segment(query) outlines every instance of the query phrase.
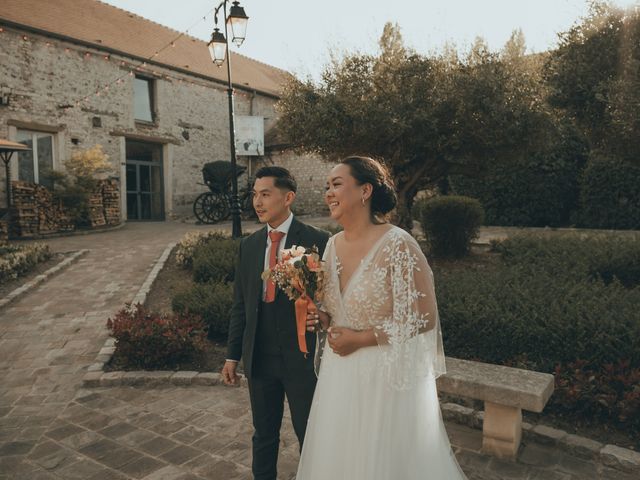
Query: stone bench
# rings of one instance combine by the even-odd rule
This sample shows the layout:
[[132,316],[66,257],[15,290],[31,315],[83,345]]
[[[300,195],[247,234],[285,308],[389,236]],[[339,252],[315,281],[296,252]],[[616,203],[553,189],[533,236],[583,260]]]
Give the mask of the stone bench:
[[437,385],[440,392],[484,401],[483,438],[483,452],[502,458],[516,458],[522,435],[522,409],[538,413],[543,410],[554,389],[554,377],[550,374],[447,357],[446,361],[447,373],[438,378]]

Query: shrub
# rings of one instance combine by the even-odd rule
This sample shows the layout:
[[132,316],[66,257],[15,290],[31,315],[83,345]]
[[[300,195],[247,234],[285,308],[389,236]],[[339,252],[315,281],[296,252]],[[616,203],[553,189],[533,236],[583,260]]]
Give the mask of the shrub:
[[193,254],[192,266],[193,270],[193,280],[199,283],[218,282],[229,282],[233,281],[235,272],[235,264],[240,241],[227,238],[221,239],[216,238],[196,247]]
[[640,166],[635,165],[612,158],[593,157],[582,174],[580,189],[580,208],[578,217],[581,226],[593,228],[620,229],[640,229]]
[[442,196],[431,199],[425,203],[422,209],[422,226],[424,234],[429,243],[432,254],[436,256],[450,256],[459,257],[469,253],[471,241],[477,237],[479,227],[482,225],[484,215],[481,205],[477,200],[466,197],[456,196]]
[[479,199],[485,211],[485,223],[489,225],[530,226],[559,226],[572,224],[572,216],[577,209],[579,193],[579,176],[586,162],[586,143],[571,125],[559,125],[558,136],[540,151],[525,155],[521,158],[512,158],[507,161],[491,162],[482,177],[473,178],[456,175],[449,178],[454,193]]
[[183,237],[177,245],[176,252],[176,260],[178,264],[186,268],[191,268],[193,263],[193,256],[196,248],[210,241],[223,240],[230,237],[222,232],[212,231],[207,232],[189,232],[183,236]]
[[52,255],[48,245],[40,243],[25,245],[16,245],[4,244],[0,245],[0,284],[3,284],[20,276],[23,275],[32,269],[39,263],[48,260]]
[[[497,264],[474,263],[458,269],[441,268],[438,262],[433,263],[446,352],[452,356],[555,373],[556,389],[548,407],[553,412],[570,416],[578,421],[594,419],[640,432],[640,317],[640,285],[625,286],[617,279],[633,265],[638,269],[638,238],[633,236],[568,234],[550,237],[522,235],[495,244],[494,251],[500,254]],[[604,270],[617,272],[609,282],[605,280]]]
[[590,256],[588,264],[589,274],[594,278],[599,277],[607,284],[618,281],[627,288],[640,287],[640,236],[634,236],[619,238],[613,241],[597,254]]
[[217,283],[196,284],[190,289],[176,294],[172,300],[172,307],[175,313],[184,313],[189,312],[200,316],[207,325],[210,338],[226,338],[228,333],[228,329],[233,299],[233,285],[222,282],[215,282]]
[[625,243],[632,250],[633,240],[623,241],[609,235],[584,236],[568,235],[551,238],[520,236],[507,240],[498,246],[502,261],[492,268],[480,267],[441,271],[434,265],[446,349],[450,355],[476,359],[500,364],[526,355],[534,368],[551,372],[557,364],[565,364],[581,359],[594,366],[627,360],[633,368],[640,368],[640,288],[625,288],[617,279],[608,284],[602,278],[591,274],[593,262],[606,259],[609,251]]
[[617,424],[622,427],[636,431],[640,431],[640,368],[631,368],[627,361],[606,364],[599,368],[589,367],[585,361],[579,360],[566,364],[558,365],[555,370],[555,390],[550,402],[549,408],[553,411],[572,415],[577,414],[585,418],[596,418],[605,422]]
[[107,327],[112,335],[116,340],[116,353],[124,359],[129,366],[144,368],[172,368],[179,362],[190,359],[194,354],[202,350],[203,344],[206,334],[206,328],[202,319],[191,314],[161,315],[147,311],[139,304],[132,308],[128,306],[117,313],[113,319],[109,318],[107,322]]
[[112,170],[108,155],[104,153],[100,144],[88,149],[75,151],[69,160],[64,161],[65,173],[54,171],[50,169],[43,172],[43,177],[46,182],[54,186],[54,192],[56,196],[62,203],[76,225],[90,225],[90,212],[91,196],[99,191],[99,179]]

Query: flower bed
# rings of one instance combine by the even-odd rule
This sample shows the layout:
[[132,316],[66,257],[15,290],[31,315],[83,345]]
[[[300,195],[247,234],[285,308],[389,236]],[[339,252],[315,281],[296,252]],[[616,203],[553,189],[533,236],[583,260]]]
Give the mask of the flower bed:
[[0,245],[0,286],[27,273],[34,268],[37,264],[45,261],[51,258],[52,254],[47,244],[37,243],[25,245],[7,244]]

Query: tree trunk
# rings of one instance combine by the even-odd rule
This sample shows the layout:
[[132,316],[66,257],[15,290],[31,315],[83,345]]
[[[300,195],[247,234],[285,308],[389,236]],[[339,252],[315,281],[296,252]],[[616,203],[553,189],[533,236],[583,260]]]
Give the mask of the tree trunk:
[[413,226],[413,219],[411,211],[412,209],[417,190],[415,182],[411,182],[407,183],[401,183],[397,185],[398,191],[398,200],[396,224],[410,233],[412,232]]

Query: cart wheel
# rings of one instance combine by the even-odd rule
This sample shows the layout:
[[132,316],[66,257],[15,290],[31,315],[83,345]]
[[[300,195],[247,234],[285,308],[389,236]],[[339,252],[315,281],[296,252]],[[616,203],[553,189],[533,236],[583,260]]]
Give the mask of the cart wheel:
[[206,212],[209,219],[209,223],[216,223],[225,219],[230,215],[230,209],[227,200],[223,194],[215,193],[212,192],[208,194],[210,198],[206,206]]
[[193,212],[199,223],[207,224],[216,222],[210,220],[208,212],[210,208],[211,202],[211,192],[206,192],[199,195],[194,202],[193,207]]

